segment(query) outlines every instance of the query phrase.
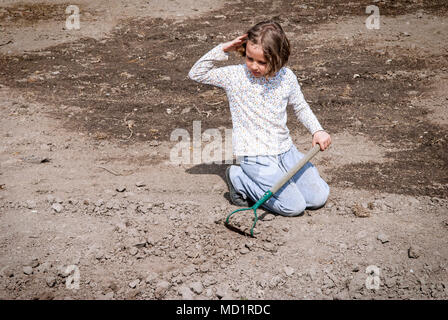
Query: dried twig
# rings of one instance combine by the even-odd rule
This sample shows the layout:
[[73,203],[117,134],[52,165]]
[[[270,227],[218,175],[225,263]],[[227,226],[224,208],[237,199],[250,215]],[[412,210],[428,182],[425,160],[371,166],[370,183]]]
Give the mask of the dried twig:
[[109,169],[102,166],[97,166],[102,169],[103,169],[116,176],[122,176],[121,174],[117,173],[112,170]]
[[4,46],[9,44],[14,42],[11,40],[8,41],[8,42],[0,44],[0,46]]

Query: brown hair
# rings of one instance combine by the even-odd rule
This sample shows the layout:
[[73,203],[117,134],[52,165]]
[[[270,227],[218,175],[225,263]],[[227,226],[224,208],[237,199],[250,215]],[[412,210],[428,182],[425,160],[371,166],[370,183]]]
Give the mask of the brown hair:
[[[290,53],[290,43],[285,34],[281,26],[277,22],[271,21],[264,21],[255,25],[247,31],[248,36],[246,41],[250,41],[261,46],[265,57],[268,63],[268,70],[265,76],[272,76],[282,68],[287,63]],[[244,58],[246,55],[246,43],[238,50]]]

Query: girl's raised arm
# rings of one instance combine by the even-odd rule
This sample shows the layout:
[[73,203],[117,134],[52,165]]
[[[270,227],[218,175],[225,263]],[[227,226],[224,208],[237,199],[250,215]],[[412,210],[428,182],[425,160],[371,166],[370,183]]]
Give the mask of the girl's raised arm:
[[189,78],[200,83],[212,85],[224,88],[228,86],[230,80],[226,71],[227,67],[223,67],[219,68],[215,66],[215,62],[220,61],[224,61],[228,60],[228,53],[223,51],[224,44],[220,44],[214,48],[203,56],[195,63],[191,69],[188,74]]
[[218,68],[214,65],[216,61],[224,61],[228,60],[228,52],[235,51],[246,41],[247,33],[231,41],[220,44],[207,53],[196,62],[189,73],[189,78],[193,80],[201,83],[213,85],[224,88],[230,84],[232,80],[230,69],[232,67],[226,67]]

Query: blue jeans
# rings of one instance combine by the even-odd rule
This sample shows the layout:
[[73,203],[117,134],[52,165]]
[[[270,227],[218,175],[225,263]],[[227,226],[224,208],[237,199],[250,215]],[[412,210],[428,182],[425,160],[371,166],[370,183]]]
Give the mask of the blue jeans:
[[[236,191],[242,194],[243,198],[249,198],[255,202],[262,198],[265,192],[271,189],[276,182],[304,156],[294,145],[287,152],[273,156],[245,156],[241,158],[240,166],[232,166],[230,170],[230,179]],[[288,181],[281,189],[261,206],[265,209],[284,216],[297,216],[304,212],[305,208],[314,209],[322,207],[328,199],[329,191],[329,186],[320,176],[316,167],[309,162]]]

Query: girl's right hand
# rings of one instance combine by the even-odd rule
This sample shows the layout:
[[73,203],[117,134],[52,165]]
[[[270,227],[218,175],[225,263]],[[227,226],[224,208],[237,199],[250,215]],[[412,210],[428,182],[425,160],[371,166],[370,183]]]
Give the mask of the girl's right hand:
[[226,52],[236,51],[239,48],[246,42],[247,38],[247,34],[243,34],[245,35],[240,36],[233,40],[228,42],[224,43],[223,47],[223,51]]

